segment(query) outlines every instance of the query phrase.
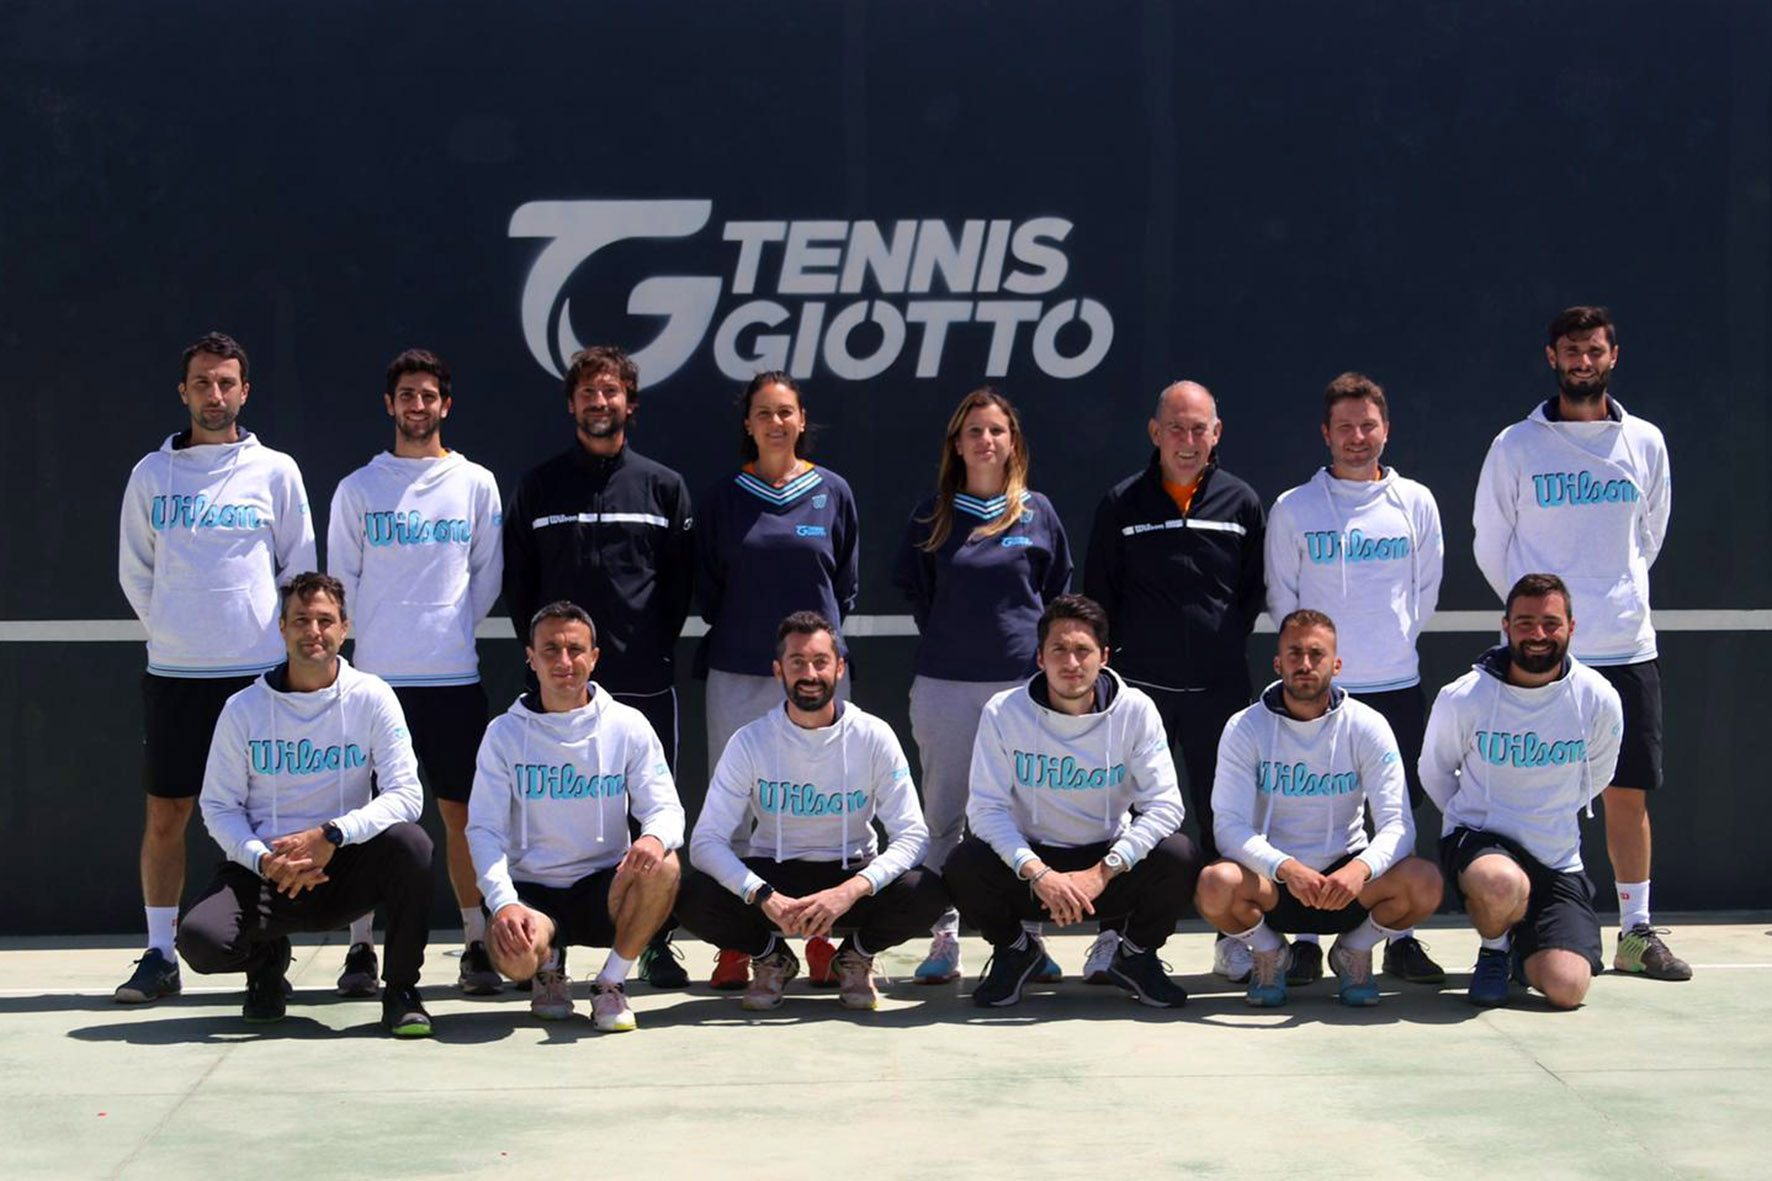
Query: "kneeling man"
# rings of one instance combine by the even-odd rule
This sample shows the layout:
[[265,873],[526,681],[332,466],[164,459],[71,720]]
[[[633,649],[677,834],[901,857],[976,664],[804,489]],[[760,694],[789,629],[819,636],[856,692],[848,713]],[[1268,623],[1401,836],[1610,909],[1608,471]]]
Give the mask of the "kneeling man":
[[[1332,683],[1341,666],[1334,623],[1322,612],[1301,608],[1284,617],[1274,667],[1281,678],[1263,692],[1258,702],[1233,716],[1221,737],[1212,798],[1216,843],[1228,856],[1201,873],[1196,906],[1206,921],[1250,947],[1253,960],[1246,1000],[1254,1006],[1278,1006],[1286,1001],[1284,933],[1337,934],[1328,958],[1344,1004],[1367,1007],[1380,1001],[1372,970],[1372,948],[1430,915],[1442,897],[1442,878],[1433,864],[1409,854],[1415,839],[1404,768],[1392,730],[1382,715]],[[1369,840],[1364,823],[1369,807],[1375,832]]]
[[1079,594],[1054,598],[1038,622],[1037,674],[1026,684],[999,694],[986,703],[974,747],[967,812],[970,834],[948,859],[943,874],[958,910],[993,946],[992,962],[971,996],[976,1006],[998,1007],[1016,1004],[1025,983],[1046,960],[1044,944],[1025,924],[1048,920],[1063,928],[1089,917],[1126,920],[1121,941],[1108,969],[1109,979],[1152,1007],[1180,1007],[1188,994],[1168,977],[1157,955],[1192,896],[1200,862],[1191,841],[1178,832],[1184,811],[1164,727],[1152,699],[1107,668],[1108,617],[1096,602]]
[[[845,667],[831,622],[810,611],[791,614],[778,626],[774,672],[787,694],[785,704],[737,730],[720,757],[690,843],[691,871],[676,908],[680,924],[708,943],[752,956],[752,979],[741,1003],[748,1010],[774,1009],[800,966],[783,935],[815,937],[847,933],[834,959],[841,1003],[853,1009],[877,1009],[879,997],[871,973],[874,955],[927,931],[949,904],[938,874],[919,867],[929,835],[898,737],[884,721],[834,697]],[[751,857],[741,859],[732,847],[735,831],[747,833]],[[880,851],[873,826],[877,818],[887,833],[887,847]]]
[[329,575],[303,572],[283,587],[280,621],[288,659],[227,700],[216,725],[199,802],[205,824],[228,858],[179,924],[178,953],[199,973],[246,971],[245,1020],[270,1023],[285,1016],[286,972],[291,956],[289,933],[337,930],[380,906],[387,922],[382,1025],[397,1037],[427,1037],[432,1028],[417,989],[429,927],[431,840],[416,824],[423,806],[415,756],[400,704],[385,681],[352,668],[338,653],[348,631],[344,587]]
[[1471,1003],[1487,1007],[1508,1003],[1510,975],[1520,976],[1559,1009],[1578,1007],[1602,964],[1600,930],[1581,856],[1578,814],[1612,782],[1624,719],[1619,694],[1605,678],[1567,654],[1575,623],[1566,586],[1555,574],[1528,574],[1517,581],[1508,594],[1503,622],[1508,642],[1485,653],[1470,672],[1441,690],[1430,712],[1420,767],[1422,785],[1444,814],[1441,859],[1447,875],[1456,882],[1482,942],[1468,993]]
[[[682,844],[685,816],[659,741],[643,713],[616,700],[590,679],[598,658],[595,628],[586,611],[561,600],[541,608],[530,621],[527,659],[539,682],[538,692],[523,695],[490,724],[480,746],[465,833],[490,921],[487,940],[494,967],[510,980],[532,980],[531,1012],[540,1019],[565,1020],[575,1011],[562,955],[567,944],[611,947],[595,983],[593,1023],[600,1032],[632,1031],[637,1025],[624,988],[634,962],[670,914],[680,875],[674,850]],[[639,836],[630,841],[629,812],[639,824]]]

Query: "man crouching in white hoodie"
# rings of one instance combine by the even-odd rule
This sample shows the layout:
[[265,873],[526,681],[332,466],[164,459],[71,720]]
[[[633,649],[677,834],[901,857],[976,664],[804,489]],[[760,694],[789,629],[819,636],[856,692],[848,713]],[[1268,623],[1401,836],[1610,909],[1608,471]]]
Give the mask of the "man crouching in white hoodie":
[[1441,857],[1447,877],[1456,882],[1482,943],[1467,997],[1481,1007],[1507,1004],[1510,973],[1540,991],[1558,1009],[1580,1006],[1595,973],[1602,969],[1601,941],[1591,885],[1582,868],[1578,814],[1611,783],[1620,748],[1623,716],[1619,693],[1605,678],[1567,654],[1575,625],[1568,588],[1555,574],[1527,574],[1516,582],[1507,596],[1503,621],[1508,643],[1485,652],[1471,671],[1441,690],[1430,712],[1420,766],[1422,785],[1444,814]]
[[[1214,828],[1218,845],[1229,856],[1202,871],[1196,903],[1203,918],[1249,947],[1253,961],[1246,998],[1251,1005],[1271,1007],[1286,1001],[1284,933],[1337,934],[1328,958],[1344,1005],[1377,1005],[1380,995],[1372,974],[1372,950],[1379,942],[1431,915],[1442,897],[1442,875],[1429,861],[1409,855],[1415,836],[1399,744],[1383,715],[1332,683],[1341,666],[1335,624],[1320,611],[1300,608],[1281,621],[1274,667],[1279,676],[1255,704],[1233,716],[1221,737],[1213,794]],[[1369,840],[1363,823],[1369,806],[1375,831]]]
[[1026,684],[993,696],[984,709],[974,747],[967,814],[970,833],[944,864],[944,877],[961,916],[992,944],[992,960],[971,998],[981,1008],[1015,1005],[1027,980],[1046,960],[1043,942],[1023,925],[1044,921],[1065,927],[1090,917],[1126,920],[1119,947],[1108,969],[1109,980],[1151,1007],[1180,1007],[1188,994],[1167,975],[1157,955],[1193,895],[1200,859],[1191,841],[1179,832],[1183,806],[1163,724],[1152,698],[1107,669],[1109,621],[1101,606],[1083,595],[1063,595],[1049,603],[1038,624],[1037,675]]
[[416,761],[400,703],[385,681],[354,669],[338,654],[348,630],[344,588],[330,575],[302,572],[283,587],[279,625],[289,658],[228,699],[215,726],[199,803],[206,827],[228,857],[178,927],[177,950],[198,973],[246,971],[245,1020],[266,1023],[284,1018],[291,933],[335,930],[380,906],[387,920],[382,1024],[397,1037],[423,1037],[432,1030],[417,989],[428,932],[432,841],[416,823],[423,806]]
[[[635,960],[671,912],[681,872],[673,851],[682,845],[685,816],[659,741],[644,714],[614,699],[590,679],[598,658],[594,625],[585,610],[561,600],[542,607],[530,620],[527,659],[539,682],[538,693],[524,695],[489,725],[479,750],[465,833],[490,921],[487,940],[494,967],[512,981],[532,980],[531,1012],[540,1019],[564,1020],[575,1011],[562,955],[568,943],[611,948],[595,982],[592,1022],[600,1032],[622,1032],[637,1027],[624,987]],[[629,811],[639,823],[640,834],[630,841]]]
[[[773,671],[787,693],[784,704],[736,731],[719,759],[689,846],[694,871],[685,880],[677,908],[678,922],[707,943],[751,955],[753,975],[741,1004],[752,1011],[776,1008],[800,964],[782,935],[827,936],[834,931],[847,933],[833,960],[844,1007],[872,1010],[880,1000],[872,978],[873,956],[927,931],[949,904],[939,874],[919,867],[929,837],[903,748],[886,722],[834,697],[845,668],[832,623],[813,611],[789,614],[778,627]],[[752,857],[741,859],[733,849],[734,831],[747,833]],[[872,822],[883,825],[889,844],[880,851]]]

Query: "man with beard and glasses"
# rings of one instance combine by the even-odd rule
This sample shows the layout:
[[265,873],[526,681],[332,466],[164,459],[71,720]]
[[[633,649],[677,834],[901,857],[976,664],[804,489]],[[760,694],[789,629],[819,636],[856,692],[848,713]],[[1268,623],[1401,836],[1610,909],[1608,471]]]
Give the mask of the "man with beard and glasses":
[[[387,681],[401,702],[423,772],[436,799],[446,836],[448,874],[465,928],[457,985],[471,996],[497,993],[502,984],[487,955],[481,899],[464,833],[479,741],[487,725],[488,705],[479,672],[474,630],[498,597],[502,565],[500,494],[493,473],[443,445],[440,428],[453,407],[450,370],[436,355],[424,349],[408,349],[393,359],[386,372],[384,405],[395,426],[394,446],[342,480],[331,499],[327,554],[328,571],[340,581],[356,614],[354,665]],[[350,945],[337,991],[346,996],[368,996],[377,992],[377,963],[371,939],[371,914],[352,925]]]
[[[682,925],[710,944],[751,956],[753,975],[741,1003],[748,1010],[774,1009],[800,966],[785,937],[846,935],[834,959],[841,1005],[854,1009],[875,1009],[880,999],[871,972],[875,955],[927,931],[949,903],[938,874],[918,867],[927,844],[927,831],[905,754],[886,722],[835,696],[844,668],[834,625],[813,611],[790,614],[778,627],[774,671],[786,694],[784,704],[736,731],[720,758],[690,841],[691,872],[683,882],[676,909]],[[735,830],[744,833],[751,855],[741,859],[733,847]],[[878,819],[889,841],[881,850],[873,828]]]
[[[638,409],[638,367],[620,347],[594,346],[574,355],[563,378],[566,407],[576,426],[576,444],[529,472],[518,484],[505,513],[503,591],[512,620],[528,621],[543,604],[561,600],[577,604],[596,619],[600,649],[598,683],[615,699],[640,711],[654,728],[673,776],[677,765],[678,724],[674,651],[690,606],[695,559],[690,495],[681,475],[628,447],[627,436]],[[668,944],[669,923],[641,957],[640,976],[655,987],[685,987],[689,978]]]
[[236,422],[252,389],[245,349],[224,333],[207,333],[184,350],[178,391],[189,415],[189,428],[171,435],[131,471],[120,515],[119,582],[148,636],[148,667],[142,682],[145,819],[139,860],[148,944],[131,977],[113,993],[118,1003],[151,1003],[182,989],[173,942],[185,872],[186,831],[204,776],[211,737],[226,700],[283,659],[284,646],[278,632],[278,579],[315,566],[314,534],[303,480],[292,457],[265,446]]
[[1508,1003],[1510,974],[1540,991],[1558,1009],[1580,1005],[1594,973],[1601,970],[1601,939],[1591,883],[1583,873],[1578,814],[1606,789],[1619,756],[1624,717],[1619,694],[1606,679],[1568,654],[1576,626],[1568,587],[1554,574],[1527,574],[1510,589],[1503,619],[1508,644],[1486,651],[1470,672],[1440,691],[1430,713],[1419,771],[1424,788],[1444,815],[1440,857],[1447,878],[1456,883],[1482,943],[1467,996],[1474,1005],[1493,1006]]
[[[1273,666],[1279,678],[1262,693],[1257,703],[1233,716],[1221,739],[1214,791],[1215,835],[1227,858],[1202,870],[1196,901],[1203,918],[1250,949],[1252,966],[1246,1000],[1255,1006],[1279,1006],[1287,997],[1285,933],[1336,934],[1327,960],[1339,981],[1338,999],[1347,1006],[1374,1006],[1381,999],[1372,971],[1373,947],[1431,914],[1442,896],[1442,878],[1432,863],[1412,855],[1415,831],[1398,741],[1384,715],[1335,683],[1340,667],[1335,624],[1322,612],[1300,608],[1283,617]],[[1369,807],[1374,833],[1369,839],[1364,822]]]
[[1614,685],[1624,706],[1625,728],[1616,774],[1603,796],[1608,851],[1616,881],[1620,927],[1613,968],[1662,980],[1689,980],[1692,968],[1666,948],[1650,915],[1651,826],[1646,800],[1663,780],[1662,692],[1655,630],[1650,617],[1649,570],[1664,542],[1671,505],[1669,460],[1662,432],[1644,419],[1629,415],[1607,389],[1618,358],[1617,331],[1607,308],[1576,306],[1559,313],[1549,326],[1546,359],[1557,376],[1560,393],[1496,437],[1485,460],[1476,493],[1474,546],[1477,563],[1498,596],[1527,571],[1555,570],[1566,580],[1585,624],[1571,651]]

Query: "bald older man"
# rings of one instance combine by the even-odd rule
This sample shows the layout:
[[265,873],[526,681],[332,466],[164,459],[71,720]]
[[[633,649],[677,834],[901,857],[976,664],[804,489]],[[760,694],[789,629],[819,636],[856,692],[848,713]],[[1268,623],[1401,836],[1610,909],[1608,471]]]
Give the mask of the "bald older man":
[[1261,500],[1247,483],[1217,466],[1223,427],[1214,396],[1203,385],[1181,380],[1162,390],[1147,430],[1155,450],[1145,470],[1116,484],[1101,501],[1088,544],[1084,592],[1106,608],[1111,628],[1114,668],[1157,703],[1179,772],[1185,769],[1190,814],[1197,826],[1204,861],[1216,860],[1211,801],[1219,737],[1230,715],[1247,706],[1252,698],[1245,644],[1264,603],[1264,515]]

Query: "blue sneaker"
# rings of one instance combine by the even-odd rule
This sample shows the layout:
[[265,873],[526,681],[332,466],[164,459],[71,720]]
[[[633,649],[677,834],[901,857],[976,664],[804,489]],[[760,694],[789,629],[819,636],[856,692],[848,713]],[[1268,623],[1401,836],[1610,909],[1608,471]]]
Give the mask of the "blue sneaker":
[[929,985],[948,983],[960,978],[963,968],[961,950],[956,934],[944,930],[935,935],[927,955],[914,971],[914,982]]
[[179,966],[176,958],[170,959],[156,948],[149,948],[136,963],[136,967],[129,980],[116,988],[113,995],[114,1001],[125,1004],[143,1004],[179,994],[182,987]]
[[1284,1005],[1287,999],[1287,987],[1284,970],[1287,959],[1287,948],[1283,945],[1270,951],[1257,951],[1252,953],[1248,987],[1246,991],[1246,1002],[1253,1007],[1278,1007]]
[[1054,984],[1063,980],[1063,970],[1053,957],[1046,953],[1043,961],[1030,978],[1031,983],[1044,984]]
[[1511,953],[1502,950],[1481,948],[1473,970],[1467,997],[1472,1004],[1484,1007],[1494,1007],[1508,1004]]
[[1359,952],[1347,947],[1338,939],[1329,951],[1328,962],[1339,983],[1338,998],[1343,1005],[1358,1007],[1376,1006],[1380,1000],[1379,990],[1373,977],[1371,949]]

